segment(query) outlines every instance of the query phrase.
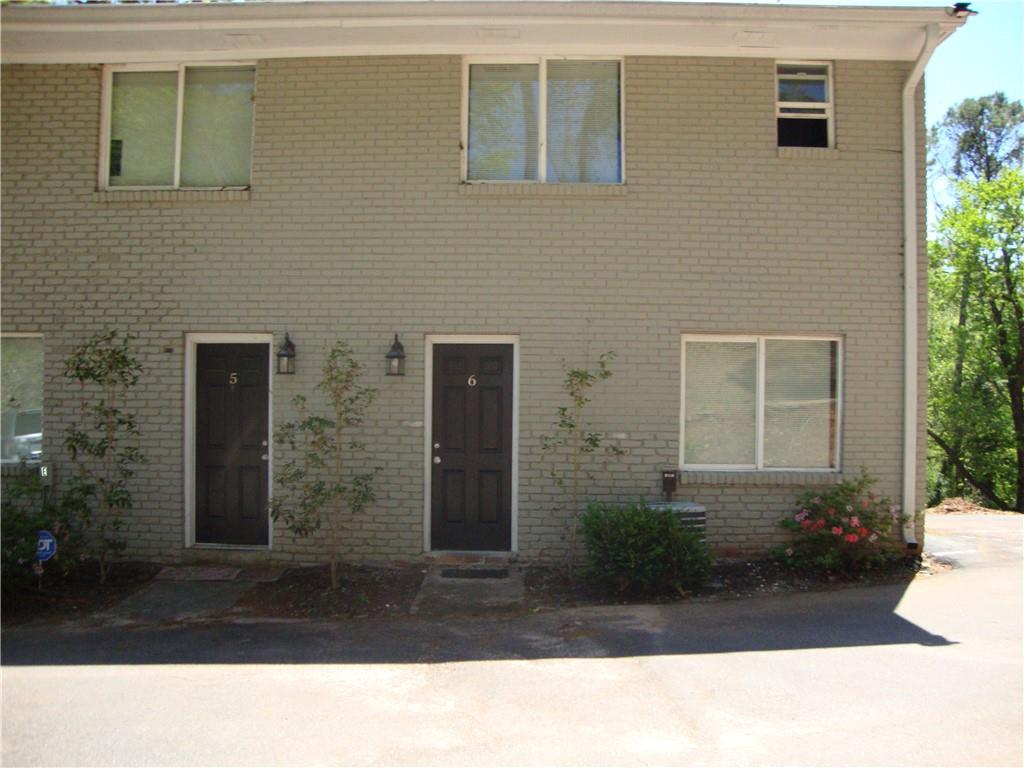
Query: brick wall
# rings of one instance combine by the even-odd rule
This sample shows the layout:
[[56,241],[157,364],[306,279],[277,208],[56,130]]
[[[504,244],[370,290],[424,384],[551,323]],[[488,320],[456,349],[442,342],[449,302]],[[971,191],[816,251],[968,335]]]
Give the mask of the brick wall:
[[[190,331],[291,333],[299,349],[298,375],[273,379],[275,419],[288,418],[290,397],[312,390],[321,352],[338,337],[352,344],[381,393],[362,434],[381,472],[377,502],[348,532],[348,556],[374,560],[417,557],[423,541],[424,334],[519,334],[521,351],[519,548],[526,557],[557,557],[563,549],[564,501],[539,446],[559,405],[563,358],[575,366],[605,350],[615,350],[614,376],[595,390],[592,427],[609,431],[630,454],[618,462],[596,463],[587,498],[655,498],[662,468],[675,466],[678,457],[680,332],[835,333],[845,337],[844,470],[867,469],[891,498],[900,498],[902,309],[900,91],[909,64],[841,61],[835,64],[836,151],[778,151],[775,144],[773,60],[762,59],[630,58],[625,61],[626,179],[625,187],[468,186],[459,184],[460,59],[436,57],[271,60],[258,64],[252,193],[96,192],[101,70],[93,66],[9,66],[3,68],[2,315],[4,331],[41,331],[46,339],[45,449],[62,471],[60,433],[74,405],[61,379],[61,360],[76,343],[107,326],[133,331],[146,372],[134,401],[150,463],[138,474],[131,530],[131,555],[167,559],[185,558],[183,480],[184,334]],[[808,477],[690,477],[678,496],[707,503],[709,540],[732,551],[758,549],[777,538],[776,522]],[[318,548],[276,529],[273,558],[317,560]],[[384,377],[383,358],[396,331],[409,354],[405,378]],[[922,301],[921,381],[926,358]],[[919,276],[924,297],[925,257],[921,246]]]

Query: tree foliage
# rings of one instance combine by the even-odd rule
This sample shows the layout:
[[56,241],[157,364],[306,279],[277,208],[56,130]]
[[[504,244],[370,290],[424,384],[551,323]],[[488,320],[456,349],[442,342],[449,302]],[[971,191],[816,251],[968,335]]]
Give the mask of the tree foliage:
[[364,368],[354,357],[352,350],[346,343],[339,341],[328,351],[316,389],[321,394],[328,411],[328,416],[317,415],[304,395],[292,398],[298,419],[280,425],[275,432],[275,443],[288,447],[289,452],[276,475],[277,490],[271,503],[271,514],[275,520],[282,519],[290,530],[298,536],[310,536],[323,530],[329,550],[332,588],[340,587],[337,565],[340,558],[345,524],[360,513],[374,498],[373,483],[376,471],[351,472],[348,465],[352,455],[362,451],[363,445],[347,437],[351,429],[361,424],[367,409],[376,397],[376,390],[358,383]]
[[125,407],[129,391],[137,385],[142,369],[130,348],[132,335],[119,336],[117,331],[110,330],[93,336],[73,350],[65,361],[65,377],[77,384],[79,396],[77,418],[67,429],[64,442],[74,468],[62,503],[74,511],[89,535],[100,569],[100,581],[105,583],[111,560],[121,554],[126,547],[124,514],[134,506],[129,484],[137,466],[147,461],[137,445],[139,432],[134,414]]
[[937,239],[930,245],[930,371],[929,433],[941,461],[941,469],[932,473],[935,496],[954,494],[967,489],[990,505],[1024,511],[1024,289],[1024,173],[1018,168],[1007,168],[992,179],[960,182],[956,189],[956,202],[940,219]]
[[604,446],[605,433],[587,430],[586,421],[586,407],[590,402],[589,391],[598,383],[612,377],[610,365],[616,353],[609,351],[599,355],[595,368],[566,368],[562,388],[569,398],[569,405],[558,407],[554,433],[543,437],[542,448],[564,462],[556,464],[551,473],[555,482],[569,494],[570,510],[567,557],[567,565],[570,575],[574,573],[577,558],[576,545],[582,511],[579,497],[582,480],[592,477],[585,465],[587,459],[604,447],[607,455],[618,456],[624,451],[616,446]]
[[1009,101],[1003,93],[997,92],[988,96],[966,100],[948,110],[944,118],[931,129],[929,136],[930,161],[946,176],[954,179],[971,181],[994,180],[1004,168],[1019,167],[1024,156],[1024,106],[1018,101]]

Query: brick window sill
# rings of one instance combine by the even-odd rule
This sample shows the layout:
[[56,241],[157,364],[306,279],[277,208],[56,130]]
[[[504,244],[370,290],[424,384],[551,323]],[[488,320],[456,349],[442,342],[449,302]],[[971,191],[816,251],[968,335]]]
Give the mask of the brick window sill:
[[132,190],[109,189],[94,191],[93,196],[93,202],[245,202],[251,199],[251,189],[154,189]]
[[684,485],[733,486],[760,486],[771,487],[794,486],[832,486],[843,482],[844,478],[842,472],[782,471],[690,471],[682,470],[679,475],[679,484]]
[[777,147],[777,156],[780,158],[831,160],[839,158],[840,151],[836,148],[796,147]]
[[495,196],[513,197],[596,198],[623,197],[627,195],[627,187],[623,184],[564,184],[548,183],[484,182],[473,183],[463,182],[458,185],[459,194],[473,197],[480,196],[486,197]]

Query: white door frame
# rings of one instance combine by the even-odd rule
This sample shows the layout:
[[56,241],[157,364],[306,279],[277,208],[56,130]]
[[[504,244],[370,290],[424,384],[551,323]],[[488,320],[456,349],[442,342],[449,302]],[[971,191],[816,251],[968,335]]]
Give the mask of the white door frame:
[[431,552],[432,496],[432,464],[433,347],[437,344],[461,344],[472,345],[495,344],[510,344],[513,348],[513,398],[512,421],[511,494],[510,524],[511,528],[510,553],[518,553],[518,478],[519,456],[520,347],[518,335],[507,335],[427,334],[425,338],[424,392],[424,521],[423,534],[424,552]]
[[185,461],[184,484],[185,502],[184,541],[186,548],[201,548],[266,551],[273,548],[273,529],[268,512],[268,545],[244,545],[197,543],[195,537],[195,492],[196,458],[195,443],[196,375],[197,345],[202,344],[260,343],[268,346],[268,404],[267,423],[268,427],[267,500],[271,499],[273,471],[273,378],[274,372],[273,333],[220,333],[199,332],[185,334],[184,429],[184,451]]

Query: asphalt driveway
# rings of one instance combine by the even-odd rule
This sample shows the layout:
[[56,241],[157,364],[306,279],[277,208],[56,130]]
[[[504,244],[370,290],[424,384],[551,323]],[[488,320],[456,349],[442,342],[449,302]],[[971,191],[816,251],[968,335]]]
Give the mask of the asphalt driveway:
[[242,622],[141,628],[23,627],[3,633],[3,764],[189,764],[560,764],[835,765],[1020,765],[1022,761],[1022,517],[930,519],[929,548],[958,561],[953,571],[917,579],[908,586],[884,586],[721,602],[562,611],[517,618],[432,621],[411,617],[323,624]]

